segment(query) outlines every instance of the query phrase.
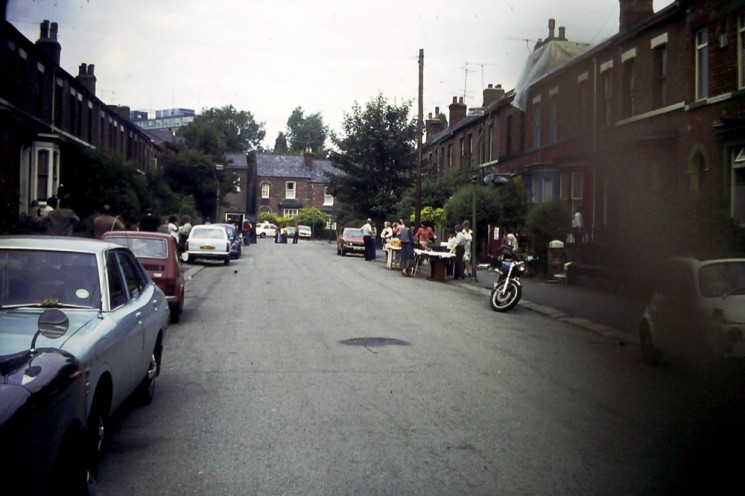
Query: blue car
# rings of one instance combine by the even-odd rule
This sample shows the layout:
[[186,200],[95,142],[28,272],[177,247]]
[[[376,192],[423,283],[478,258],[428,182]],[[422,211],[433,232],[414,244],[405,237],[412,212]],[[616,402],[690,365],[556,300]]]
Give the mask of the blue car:
[[[89,458],[95,462],[99,456],[110,415],[135,393],[142,403],[149,403],[153,397],[156,378],[160,371],[164,337],[169,323],[169,309],[166,296],[148,276],[141,264],[130,250],[114,243],[80,238],[37,236],[0,236],[0,356],[10,356],[27,351],[33,338],[35,347],[63,352],[78,360],[86,373],[87,386],[84,401],[84,414]],[[59,327],[64,329],[64,337],[55,340],[42,334],[35,338],[41,316],[50,309],[58,310],[60,315]]]
[[230,257],[234,259],[240,258],[242,251],[242,241],[240,233],[234,225],[225,223],[218,223],[214,225],[222,227],[227,231],[228,237],[230,241]]

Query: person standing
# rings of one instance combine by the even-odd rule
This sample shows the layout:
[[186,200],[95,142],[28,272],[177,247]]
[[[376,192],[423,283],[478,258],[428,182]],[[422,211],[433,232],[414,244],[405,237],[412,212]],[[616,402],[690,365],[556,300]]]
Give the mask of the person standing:
[[369,261],[373,260],[372,233],[372,221],[369,217],[365,224],[361,227],[361,231],[363,236],[364,249],[364,253],[365,261]]
[[294,230],[293,237],[293,244],[297,244],[299,239],[299,229],[297,225],[296,225]]
[[57,207],[58,201],[57,197],[51,196],[46,200],[46,205],[39,210],[39,214],[40,220],[45,219],[51,211],[52,211]]
[[169,217],[167,227],[167,231],[174,239],[178,244],[178,237],[179,239],[178,232],[179,228],[178,224],[178,220],[176,216],[173,215]]
[[581,211],[581,205],[579,205],[572,218],[572,231],[575,243],[582,243],[583,217]]
[[432,242],[436,237],[433,230],[431,226],[424,221],[416,232],[415,238],[422,249],[427,250]]
[[415,241],[414,236],[410,227],[410,221],[404,221],[399,234],[399,238],[401,242],[400,259],[400,266],[402,269],[402,275],[408,277],[412,277],[413,247]]
[[72,209],[68,208],[66,203],[60,200],[57,207],[47,215],[45,222],[47,226],[47,234],[58,236],[72,236],[74,229],[80,222],[79,218]]
[[94,218],[93,223],[94,234],[96,239],[103,239],[104,234],[109,231],[121,231],[125,230],[125,226],[118,218],[111,215],[110,204],[103,204],[101,210],[101,212]]
[[154,215],[151,209],[147,208],[145,216],[140,219],[139,226],[139,231],[153,232],[157,232],[160,225],[160,221],[158,216]]
[[178,246],[181,251],[184,251],[188,237],[192,228],[191,220],[189,215],[183,215],[182,218],[181,225],[178,231]]
[[390,240],[393,236],[393,229],[391,228],[391,224],[389,221],[385,221],[384,224],[384,228],[382,232],[381,233],[381,238],[384,247],[388,244]]
[[463,257],[464,271],[465,277],[469,278],[473,277],[473,270],[471,262],[472,254],[472,238],[473,234],[468,220],[465,220],[462,225],[463,227],[462,231],[465,241]]
[[455,233],[454,247],[452,251],[455,255],[453,279],[464,279],[464,269],[463,256],[465,252],[466,239],[461,225],[456,225],[454,230],[456,234]]
[[506,244],[513,252],[517,252],[518,250],[519,242],[518,244],[518,239],[513,229],[509,229],[507,234],[506,237]]

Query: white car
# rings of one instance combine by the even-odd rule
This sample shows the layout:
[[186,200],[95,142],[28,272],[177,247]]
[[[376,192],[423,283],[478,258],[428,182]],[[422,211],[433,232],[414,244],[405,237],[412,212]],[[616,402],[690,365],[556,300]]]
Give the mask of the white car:
[[310,226],[304,225],[298,225],[299,235],[300,238],[310,239],[312,236],[312,230]]
[[664,353],[695,364],[705,364],[720,360],[745,356],[745,258],[703,259],[676,257],[664,265],[653,296],[643,315],[639,330],[642,358],[646,363],[656,364]]
[[262,238],[271,237],[271,238],[275,237],[277,230],[277,225],[267,222],[256,225],[256,237]]
[[185,244],[185,248],[181,258],[185,261],[193,262],[199,259],[218,260],[222,260],[225,265],[229,265],[231,259],[230,254],[231,242],[225,229],[220,225],[204,224],[206,225],[198,225],[193,227]]

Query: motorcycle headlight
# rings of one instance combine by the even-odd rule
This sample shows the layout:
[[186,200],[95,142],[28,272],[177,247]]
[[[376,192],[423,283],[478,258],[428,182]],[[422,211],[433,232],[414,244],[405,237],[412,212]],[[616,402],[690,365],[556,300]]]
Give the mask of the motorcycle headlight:
[[525,265],[520,265],[519,267],[519,271],[522,272],[524,272],[526,269]]

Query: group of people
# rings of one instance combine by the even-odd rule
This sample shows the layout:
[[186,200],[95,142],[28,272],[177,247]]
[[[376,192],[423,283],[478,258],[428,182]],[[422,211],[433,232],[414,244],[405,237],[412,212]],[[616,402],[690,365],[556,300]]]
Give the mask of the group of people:
[[80,223],[80,219],[76,214],[69,206],[69,194],[64,194],[61,190],[59,196],[52,196],[48,198],[43,207],[38,200],[33,200],[29,205],[27,212],[22,221],[31,231],[43,233],[50,235],[63,236],[71,236],[76,226]]
[[[275,243],[281,243],[285,244],[288,243],[289,230],[287,226],[281,223],[277,228],[275,234]],[[292,244],[297,244],[299,239],[299,230],[297,226],[295,226],[292,238]]]
[[[380,237],[384,247],[394,239],[400,240],[401,248],[396,255],[403,276],[409,277],[413,276],[414,254],[414,248],[430,249],[437,240],[436,233],[431,222],[422,222],[418,228],[413,228],[409,220],[400,219],[394,222],[385,221]],[[473,236],[469,220],[448,230],[447,250],[455,255],[452,266],[449,270],[454,279],[464,279],[468,277],[473,277],[473,269],[471,263],[471,242]],[[364,254],[367,261],[376,260],[377,232],[372,219],[368,218],[365,224],[361,227],[365,248]]]

